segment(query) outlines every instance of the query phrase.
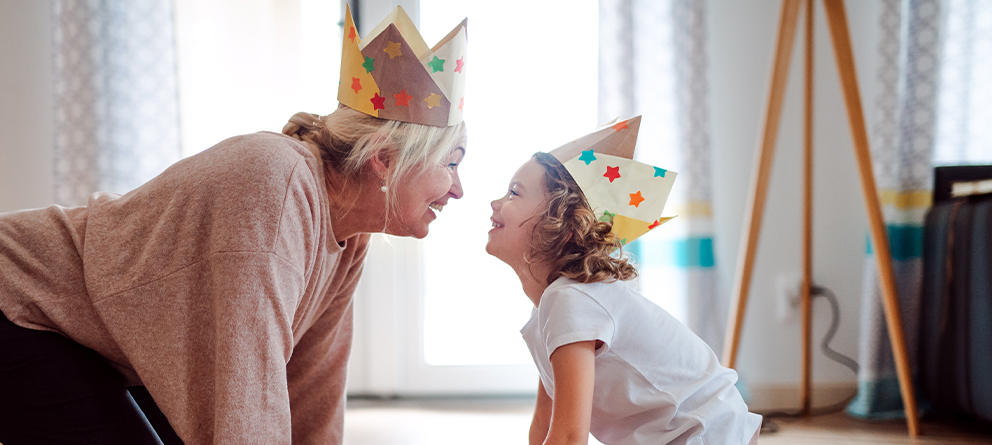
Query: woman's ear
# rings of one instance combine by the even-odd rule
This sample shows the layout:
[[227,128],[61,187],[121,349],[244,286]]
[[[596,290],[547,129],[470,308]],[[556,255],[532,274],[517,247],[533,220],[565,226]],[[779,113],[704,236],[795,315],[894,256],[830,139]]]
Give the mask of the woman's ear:
[[385,178],[391,166],[391,161],[393,149],[386,139],[388,137],[384,135],[374,135],[371,144],[376,147],[376,151],[370,161],[371,166],[376,176],[380,178]]

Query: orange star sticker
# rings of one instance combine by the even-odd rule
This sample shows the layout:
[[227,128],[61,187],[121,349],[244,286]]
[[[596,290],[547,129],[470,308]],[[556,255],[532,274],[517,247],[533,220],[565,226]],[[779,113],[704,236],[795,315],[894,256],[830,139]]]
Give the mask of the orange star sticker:
[[603,176],[609,179],[611,183],[616,179],[620,177],[619,170],[619,166],[615,167],[607,166],[607,172]]
[[612,128],[616,130],[615,131],[619,132],[623,129],[628,129],[627,122],[628,121],[624,121],[614,125]]
[[401,49],[401,42],[396,42],[388,41],[387,45],[383,51],[387,53],[391,59],[402,55]]
[[378,93],[375,93],[374,97],[370,99],[373,105],[373,111],[377,110],[384,109],[384,103],[386,99],[385,97],[381,97]]
[[461,110],[463,109],[464,102],[464,98],[463,96],[460,100],[460,103],[458,109]]
[[639,204],[645,200],[641,195],[641,191],[639,191],[633,194],[629,194],[630,198],[630,202],[629,205],[632,205],[639,208]]
[[351,87],[355,92],[357,94],[360,89],[361,91],[362,87],[360,83],[360,79],[358,78],[353,77],[353,83]]
[[356,32],[355,27],[351,27],[350,30],[348,37],[351,41],[353,44],[355,41],[355,39],[357,36]]
[[442,96],[435,93],[430,93],[432,94],[423,100],[427,103],[429,109],[440,106],[441,104],[441,100]]
[[396,106],[405,106],[409,107],[409,100],[413,97],[406,93],[404,88],[399,94],[394,94],[394,98],[396,99]]

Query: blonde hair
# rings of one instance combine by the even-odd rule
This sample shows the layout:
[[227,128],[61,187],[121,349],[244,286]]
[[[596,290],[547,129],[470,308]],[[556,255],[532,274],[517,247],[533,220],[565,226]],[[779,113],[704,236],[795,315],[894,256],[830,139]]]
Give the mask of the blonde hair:
[[347,212],[352,207],[360,189],[354,189],[348,183],[357,183],[369,161],[383,150],[389,150],[391,164],[394,174],[383,179],[386,188],[387,218],[395,209],[395,194],[399,185],[405,181],[422,173],[431,166],[442,164],[446,158],[466,136],[464,122],[448,127],[439,127],[381,119],[341,105],[333,113],[322,117],[308,113],[295,113],[283,129],[282,133],[317,144],[324,162],[329,189],[340,193],[353,195],[345,199]]
[[563,276],[584,283],[598,282],[611,279],[626,280],[636,277],[637,271],[624,254],[622,245],[612,232],[612,221],[601,221],[597,218],[582,191],[562,163],[550,154],[539,152],[532,157],[545,169],[544,180],[548,197],[546,209],[539,216],[532,235],[532,257],[549,262],[552,267],[547,279],[549,285],[557,278]]

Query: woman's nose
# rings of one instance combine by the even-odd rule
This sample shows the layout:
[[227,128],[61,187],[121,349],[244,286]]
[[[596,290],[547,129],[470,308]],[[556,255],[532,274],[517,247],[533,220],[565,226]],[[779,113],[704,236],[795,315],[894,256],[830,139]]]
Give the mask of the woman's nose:
[[502,201],[498,199],[496,200],[491,201],[491,206],[494,211],[498,210],[500,206],[500,201]]
[[460,199],[464,194],[460,180],[457,170],[453,175],[451,188],[450,186],[449,191],[449,195],[455,199]]

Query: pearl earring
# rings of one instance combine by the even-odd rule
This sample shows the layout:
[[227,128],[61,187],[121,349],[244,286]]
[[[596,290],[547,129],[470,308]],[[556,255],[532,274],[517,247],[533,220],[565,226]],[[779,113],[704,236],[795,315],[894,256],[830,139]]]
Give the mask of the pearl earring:
[[380,188],[381,192],[386,193],[388,189],[387,186],[384,185],[384,182],[382,178],[380,178],[380,183],[381,187]]

